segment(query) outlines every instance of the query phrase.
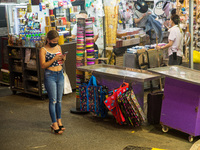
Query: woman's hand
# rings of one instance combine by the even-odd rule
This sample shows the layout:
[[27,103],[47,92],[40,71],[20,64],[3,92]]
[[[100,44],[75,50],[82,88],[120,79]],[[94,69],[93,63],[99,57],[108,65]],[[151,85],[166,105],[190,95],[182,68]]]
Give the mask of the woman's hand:
[[62,54],[57,54],[54,58],[54,60],[58,60],[56,61],[62,60]]
[[61,56],[62,58],[63,63],[66,59],[66,54]]
[[161,50],[161,47],[160,46],[156,46],[156,50]]
[[146,14],[150,15],[153,13],[149,12]]

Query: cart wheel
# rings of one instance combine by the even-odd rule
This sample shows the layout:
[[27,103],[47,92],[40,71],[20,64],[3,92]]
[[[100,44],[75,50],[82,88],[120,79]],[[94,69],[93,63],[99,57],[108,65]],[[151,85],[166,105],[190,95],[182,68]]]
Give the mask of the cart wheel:
[[168,127],[163,125],[162,127],[162,131],[165,133],[168,132],[169,128]]
[[18,91],[13,90],[12,89],[12,92],[15,96],[17,92]]
[[194,138],[195,137],[190,135],[188,138],[188,139],[189,142],[193,142]]

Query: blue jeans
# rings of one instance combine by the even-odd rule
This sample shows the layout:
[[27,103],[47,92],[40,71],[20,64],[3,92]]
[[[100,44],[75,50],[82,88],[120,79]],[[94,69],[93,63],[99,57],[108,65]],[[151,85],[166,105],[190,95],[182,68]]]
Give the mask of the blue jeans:
[[59,71],[53,71],[46,69],[45,70],[44,77],[44,81],[45,87],[47,91],[49,99],[49,111],[52,122],[53,123],[57,122],[56,118],[57,119],[61,119],[61,105],[63,93],[64,85],[64,79],[63,70]]

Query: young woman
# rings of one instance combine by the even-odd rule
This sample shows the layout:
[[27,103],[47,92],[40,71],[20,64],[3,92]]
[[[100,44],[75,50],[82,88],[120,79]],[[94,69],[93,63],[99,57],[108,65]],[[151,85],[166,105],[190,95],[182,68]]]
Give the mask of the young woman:
[[182,31],[179,27],[180,19],[178,15],[173,15],[170,20],[171,27],[168,31],[170,32],[169,35],[168,39],[169,43],[164,46],[161,47],[159,46],[156,47],[158,50],[168,48],[168,52],[169,60],[168,65],[180,65],[182,64],[183,48],[183,35]]
[[62,55],[61,47],[58,45],[59,35],[57,31],[56,30],[52,30],[48,32],[47,37],[46,45],[40,49],[40,62],[41,68],[45,69],[44,76],[44,81],[45,87],[47,91],[49,99],[49,111],[52,122],[51,129],[57,134],[62,134],[65,129],[61,121],[61,105],[63,92],[64,86],[64,80],[62,64],[65,60],[67,56]]

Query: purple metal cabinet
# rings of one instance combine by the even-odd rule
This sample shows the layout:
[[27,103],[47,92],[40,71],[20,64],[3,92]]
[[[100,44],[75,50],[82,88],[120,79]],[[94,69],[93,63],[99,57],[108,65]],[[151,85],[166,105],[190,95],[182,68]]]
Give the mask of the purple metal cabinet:
[[164,94],[164,98],[162,103],[161,116],[160,121],[162,125],[162,130],[163,132],[167,132],[169,128],[172,128],[183,132],[189,134],[189,136],[188,141],[192,142],[194,137],[200,135],[200,71],[195,70],[188,68],[187,68],[180,66],[170,66],[166,67],[163,67],[150,69],[150,71],[161,74],[166,76],[165,81]]
[[[189,141],[193,140],[193,136],[199,136],[200,134],[200,110],[199,112],[200,104],[200,86],[189,83],[175,79],[170,78],[166,77],[165,82],[164,97],[165,95],[162,105],[161,116],[160,120],[161,124],[165,125],[166,126],[189,134]],[[166,131],[166,127],[162,127],[165,128],[162,130]]]

